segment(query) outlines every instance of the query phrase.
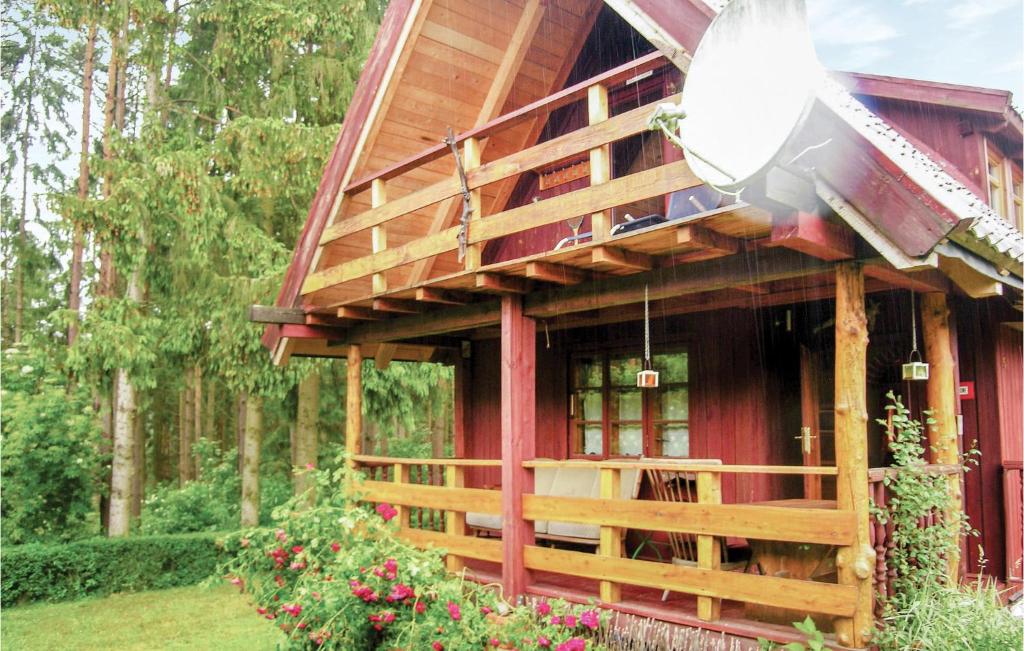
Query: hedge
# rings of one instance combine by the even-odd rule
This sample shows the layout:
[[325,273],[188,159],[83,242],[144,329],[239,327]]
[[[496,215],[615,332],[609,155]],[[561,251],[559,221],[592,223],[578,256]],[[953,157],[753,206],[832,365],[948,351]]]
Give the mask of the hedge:
[[60,601],[125,592],[193,585],[214,574],[217,565],[223,558],[222,534],[196,533],[112,538],[97,538],[62,544],[29,544],[4,547],[0,552],[0,606],[5,607],[37,601]]

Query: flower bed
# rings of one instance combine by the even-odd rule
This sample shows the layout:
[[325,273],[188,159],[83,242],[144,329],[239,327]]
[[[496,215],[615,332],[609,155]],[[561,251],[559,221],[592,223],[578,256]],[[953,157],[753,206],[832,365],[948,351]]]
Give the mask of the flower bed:
[[251,597],[256,615],[287,633],[289,649],[430,649],[434,651],[491,648],[578,651],[596,648],[595,637],[606,623],[600,610],[553,601],[515,607],[504,602],[492,586],[482,586],[446,572],[441,551],[416,549],[396,539],[395,509],[386,503],[372,509],[347,500],[347,489],[331,493],[328,488],[346,483],[345,473],[337,470],[334,475],[318,474],[320,500],[316,506],[304,511],[293,511],[303,500],[293,501],[276,514],[280,525],[275,529],[251,530],[229,537],[225,544],[231,559],[221,568],[223,575]]

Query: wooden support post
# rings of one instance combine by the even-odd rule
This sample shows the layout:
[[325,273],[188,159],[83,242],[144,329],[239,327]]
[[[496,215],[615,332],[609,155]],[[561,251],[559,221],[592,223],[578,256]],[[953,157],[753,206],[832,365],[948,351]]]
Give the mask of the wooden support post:
[[861,648],[866,646],[874,631],[872,574],[875,566],[875,552],[869,537],[869,514],[866,385],[866,355],[868,339],[864,300],[864,278],[862,266],[856,263],[841,263],[836,266],[835,367],[835,450],[837,470],[837,509],[855,513],[856,530],[853,544],[839,549],[837,559],[839,583],[856,587],[857,595],[854,617],[836,620],[837,641],[843,646]]
[[[379,208],[387,202],[385,183],[383,179],[378,178],[371,181],[371,208]],[[371,236],[372,252],[377,253],[387,249],[387,233],[386,226],[382,224],[371,228]],[[388,288],[387,279],[383,273],[375,273],[372,277],[372,290],[374,294],[380,294],[386,292]]]
[[524,562],[524,547],[534,543],[534,524],[523,519],[523,495],[534,491],[533,473],[523,466],[523,461],[535,458],[535,390],[536,325],[534,320],[524,315],[522,296],[506,295],[501,299],[501,415],[503,551],[502,577],[505,596],[513,600],[524,595],[531,578]]
[[[448,535],[465,536],[466,524],[465,512],[455,511],[448,510],[445,516],[445,531]],[[463,488],[465,483],[464,467],[452,465],[445,468],[445,485],[449,488]],[[456,573],[461,572],[465,566],[464,561],[461,557],[449,553],[446,559],[446,565],[449,572]]]
[[[600,530],[599,546],[598,553],[602,556],[617,558],[621,557],[622,542],[621,538],[622,532],[620,528],[601,525]],[[600,473],[600,498],[605,499],[621,499],[620,485],[621,479],[620,469],[614,468],[601,468]],[[621,601],[621,586],[617,583],[605,580],[600,580],[600,598],[603,602],[610,603]]]
[[347,359],[346,411],[345,450],[349,457],[348,463],[350,468],[355,469],[355,463],[352,457],[361,453],[362,415],[362,392],[361,377],[362,357],[360,345],[349,345]]
[[[924,293],[921,298],[921,313],[925,358],[931,367],[926,389],[928,407],[934,422],[928,428],[928,438],[933,463],[959,465],[959,452],[955,376],[955,361],[953,357],[948,305],[945,293]],[[962,499],[960,487],[961,477],[957,474],[947,477],[949,491],[953,499],[953,513],[946,513],[947,518],[955,517],[962,509]],[[952,584],[959,580],[959,534],[957,534],[956,551],[948,560],[948,578]]]
[[[607,144],[590,150],[590,185],[594,186],[606,183],[611,179],[611,160],[610,145]],[[605,85],[595,84],[588,89],[588,106],[589,124],[595,124],[607,120],[609,116],[608,90]],[[611,222],[611,211],[605,210],[591,215],[592,242],[604,242],[610,236]]]
[[[394,463],[392,470],[392,482],[397,485],[408,484],[410,479],[410,467],[402,463]],[[410,515],[411,507],[400,505],[394,505],[397,512],[396,519],[399,525],[400,529],[408,529],[410,526]]]
[[[464,170],[467,172],[480,166],[482,151],[480,140],[474,138],[468,138],[464,141],[462,160]],[[472,270],[480,267],[482,249],[480,244],[471,244],[467,246],[463,263],[466,270]],[[470,195],[472,211],[470,218],[470,231],[472,228],[472,223],[482,217],[482,201],[481,188],[470,190]]]
[[[699,569],[712,570],[719,570],[721,562],[721,542],[718,537],[706,535],[697,535],[697,560]],[[699,504],[721,504],[722,499],[721,484],[721,474],[709,472],[697,472],[697,495]],[[698,617],[705,621],[715,621],[720,618],[721,608],[721,599],[711,597],[697,596]]]

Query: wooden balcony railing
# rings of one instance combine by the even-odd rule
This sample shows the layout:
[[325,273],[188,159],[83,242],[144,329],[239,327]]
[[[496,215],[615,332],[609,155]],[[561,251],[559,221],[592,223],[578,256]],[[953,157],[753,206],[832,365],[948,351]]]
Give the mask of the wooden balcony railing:
[[1024,477],[1022,471],[1024,465],[1019,461],[1005,461],[1003,465],[1003,472],[1006,540],[1006,568],[1007,580],[1018,582],[1024,581]]
[[[615,142],[643,132],[656,102],[609,118],[608,89],[667,64],[663,56],[655,53],[587,80],[455,138],[462,148],[461,154],[473,208],[466,235],[467,252],[461,273],[471,273],[481,268],[480,252],[489,241],[579,216],[592,215],[593,244],[608,241],[612,225],[608,211],[614,207],[664,195],[701,184],[683,161],[671,162],[612,179],[608,146]],[[352,183],[345,191],[348,196],[371,190],[371,209],[335,222],[325,229],[319,242],[322,247],[359,237],[371,230],[371,251],[311,274],[305,281],[301,292],[305,295],[372,277],[371,294],[361,290],[344,302],[353,303],[411,287],[426,278],[415,279],[402,288],[388,287],[387,274],[401,267],[458,250],[461,225],[434,228],[402,244],[389,247],[387,235],[388,228],[410,229],[408,217],[428,207],[463,195],[457,174],[395,199],[387,199],[387,180],[452,154],[446,145],[437,145],[395,165]],[[482,214],[481,190],[486,186],[510,179],[523,173],[589,154],[590,187],[489,215]],[[481,141],[505,129],[568,104],[585,100],[589,106],[590,124],[562,136],[485,163],[481,161]],[[676,101],[677,96],[658,101]]]
[[[598,580],[603,602],[617,602],[621,585],[632,585],[691,594],[698,598],[698,617],[711,621],[718,619],[723,599],[847,618],[854,616],[857,587],[835,583],[720,570],[720,547],[726,537],[843,548],[855,543],[856,517],[853,511],[771,505],[722,503],[721,481],[724,474],[779,474],[835,476],[835,467],[712,465],[648,461],[563,461],[533,460],[522,465],[530,470],[545,467],[590,468],[600,473],[600,497],[562,497],[534,494],[523,495],[523,517],[527,520],[547,520],[600,526],[600,540],[596,554],[530,545],[523,548],[523,564],[528,569]],[[499,460],[404,459],[358,456],[354,459],[364,467],[392,464],[392,480],[368,479],[359,488],[363,500],[445,511],[446,526],[444,532],[413,528],[404,509],[401,513],[401,536],[417,546],[446,548],[449,567],[458,570],[466,557],[502,563],[503,541],[466,535],[465,512],[501,514],[501,492],[463,487],[463,469],[474,466],[498,467]],[[697,536],[697,561],[695,567],[622,557],[619,533],[626,529],[685,533]],[[697,502],[667,502],[623,499],[619,490],[620,475],[624,469],[649,469],[694,474],[697,487]],[[408,468],[425,465],[446,468],[445,486],[408,484]]]

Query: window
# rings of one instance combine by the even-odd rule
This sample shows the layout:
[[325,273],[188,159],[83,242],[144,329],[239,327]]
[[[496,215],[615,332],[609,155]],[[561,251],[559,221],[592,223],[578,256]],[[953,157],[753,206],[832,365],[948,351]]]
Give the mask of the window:
[[618,457],[625,456],[657,456],[688,457],[690,447],[689,420],[688,353],[685,349],[652,356],[652,365],[659,373],[659,387],[655,389],[636,388],[636,375],[642,368],[642,358],[637,355],[602,353],[574,356],[572,360],[570,404],[570,449],[574,456]]
[[1008,159],[1004,157],[992,143],[986,141],[986,146],[988,150],[987,165],[987,176],[990,207],[1004,219],[1019,229],[1024,225],[1024,206],[1022,200],[1024,193],[1021,170]]

